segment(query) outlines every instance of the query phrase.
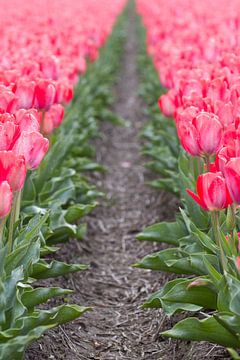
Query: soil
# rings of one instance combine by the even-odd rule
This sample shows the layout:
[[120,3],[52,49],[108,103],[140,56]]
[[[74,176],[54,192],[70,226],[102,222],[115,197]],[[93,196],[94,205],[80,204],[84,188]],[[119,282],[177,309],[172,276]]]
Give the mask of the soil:
[[203,343],[194,346],[190,343],[160,338],[159,332],[172,326],[175,319],[169,319],[159,310],[142,310],[140,306],[150,293],[160,288],[170,276],[163,273],[134,269],[130,266],[145,255],[158,250],[157,245],[135,240],[135,236],[146,226],[160,221],[173,218],[177,206],[174,198],[163,192],[156,191],[145,185],[150,175],[144,167],[144,159],[140,156],[141,144],[137,135],[145,120],[143,114],[144,105],[138,96],[137,43],[135,16],[131,13],[129,19],[128,37],[119,80],[115,89],[116,95],[115,111],[129,122],[129,127],[118,127],[106,123],[101,128],[102,136],[96,143],[98,161],[108,168],[108,173],[94,176],[98,186],[107,194],[100,207],[88,218],[89,230],[87,238],[81,242],[72,241],[63,246],[61,257],[65,260],[73,262],[90,263],[91,267],[89,271],[74,274],[51,282],[51,284],[72,288],[75,292],[70,301],[78,304],[91,306],[93,310],[74,322],[50,331],[41,340],[30,347],[26,355],[27,360],[61,359],[72,360],[122,360],[217,359],[228,359],[226,352],[220,347]]

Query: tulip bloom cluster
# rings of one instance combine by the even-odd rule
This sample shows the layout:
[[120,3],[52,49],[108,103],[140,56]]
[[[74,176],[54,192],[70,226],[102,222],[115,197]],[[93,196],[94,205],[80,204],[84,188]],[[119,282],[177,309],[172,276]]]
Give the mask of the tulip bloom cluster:
[[[49,146],[48,136],[61,124],[64,116],[64,106],[72,100],[73,94],[73,88],[79,78],[86,70],[87,60],[93,61],[97,59],[100,47],[104,44],[111,31],[116,18],[123,8],[126,0],[118,0],[97,2],[93,0],[86,1],[46,0],[28,0],[21,2],[14,0],[8,0],[7,7],[4,1],[0,0],[2,10],[0,14],[1,26],[0,40],[1,44],[0,69],[0,219],[4,219],[9,214],[13,200],[23,187],[27,171],[35,169],[39,166],[47,151]],[[39,9],[44,9],[44,17]]]
[[[240,31],[238,13],[240,1],[235,0],[230,3],[225,0],[218,1],[218,6],[207,0],[199,1],[184,0],[180,2],[157,0],[150,2],[146,0],[137,0],[138,10],[142,17],[147,30],[147,38],[148,52],[152,57],[162,83],[169,91],[160,97],[159,106],[164,115],[174,117],[180,142],[184,149],[192,156],[202,157],[206,161],[209,173],[199,176],[197,183],[197,196],[188,190],[189,194],[206,210],[212,211],[224,209],[233,202],[240,205],[240,129],[239,125],[240,111],[240,74],[239,41]],[[209,165],[210,159],[214,160],[213,164]]]

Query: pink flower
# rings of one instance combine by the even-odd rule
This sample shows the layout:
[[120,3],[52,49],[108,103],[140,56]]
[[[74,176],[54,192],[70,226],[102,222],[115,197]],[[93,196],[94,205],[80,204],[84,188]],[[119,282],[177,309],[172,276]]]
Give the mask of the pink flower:
[[42,129],[44,134],[50,134],[55,128],[59,127],[63,120],[64,114],[64,108],[63,106],[59,104],[54,104],[45,114],[44,119],[44,123]]
[[9,213],[11,209],[12,199],[13,196],[11,188],[8,182],[7,181],[4,181],[0,182],[0,217],[1,219],[7,216]]
[[14,90],[16,97],[17,95],[17,108],[20,109],[29,109],[33,107],[33,103],[35,90],[35,81],[19,80],[16,85],[15,92]]
[[22,189],[24,185],[26,174],[26,167],[25,160],[23,156],[19,156],[15,154],[11,151],[0,151],[0,183],[6,181],[8,182],[13,192],[18,191]]
[[49,110],[49,108],[53,105],[55,97],[56,91],[55,86],[51,80],[40,80],[36,83],[34,101],[34,105],[37,109],[45,111]]
[[231,203],[232,205],[232,200],[229,194],[225,179],[220,172],[216,173],[211,173],[209,172],[198,176],[197,181],[197,187],[196,185],[197,195],[189,189],[186,190],[189,195],[201,206],[204,210],[209,211],[221,210],[227,208]]
[[236,204],[240,204],[240,185],[239,187],[240,181],[240,157],[235,157],[237,158],[232,158],[225,164],[224,169],[224,174],[229,191],[233,200]]
[[28,169],[35,169],[37,168],[47,152],[48,151],[49,143],[48,139],[44,138],[39,132],[29,132],[23,131],[13,147],[13,152],[18,155],[24,157]]
[[187,118],[186,122],[185,120],[178,121],[177,125],[178,135],[181,143],[184,149],[193,156],[212,155],[217,153],[221,146],[223,132],[223,128],[217,117],[213,113],[201,112],[191,121]]

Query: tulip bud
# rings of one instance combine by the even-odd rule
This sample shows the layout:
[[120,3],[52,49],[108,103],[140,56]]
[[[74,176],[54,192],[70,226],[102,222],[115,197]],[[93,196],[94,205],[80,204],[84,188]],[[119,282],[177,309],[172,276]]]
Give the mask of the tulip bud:
[[25,159],[21,156],[19,156],[15,154],[11,151],[0,151],[0,182],[7,181],[9,184],[13,192],[18,191],[22,189],[24,185],[26,174],[26,168]]
[[11,188],[8,182],[6,181],[4,181],[0,183],[0,219],[1,219],[7,216],[9,213],[11,209],[12,199],[13,196]]
[[224,169],[224,173],[229,191],[233,200],[236,204],[240,204],[240,185],[239,187],[240,181],[240,157],[235,157],[237,158],[233,158],[225,165]]
[[197,177],[197,194],[194,193],[189,189],[186,190],[189,195],[206,211],[218,211],[227,208],[232,202],[225,180],[220,172],[212,173],[208,172]]
[[232,206],[228,206],[227,213],[226,223],[228,232],[231,233],[235,227],[236,223],[236,219],[234,209],[233,210]]
[[54,83],[50,80],[39,80],[36,85],[35,90],[34,102],[34,106],[38,109],[43,111],[47,111],[53,105],[55,97],[56,91]]
[[39,132],[32,132],[30,133],[23,131],[20,136],[18,140],[16,142],[13,148],[14,153],[18,155],[22,155],[25,159],[26,163],[28,169],[35,169],[39,166],[47,151],[48,151],[49,143],[48,139],[44,138]]

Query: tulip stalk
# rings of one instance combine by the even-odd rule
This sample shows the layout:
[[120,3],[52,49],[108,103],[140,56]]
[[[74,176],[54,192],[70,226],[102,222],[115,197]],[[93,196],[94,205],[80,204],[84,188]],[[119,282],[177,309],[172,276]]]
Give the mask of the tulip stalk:
[[12,204],[12,209],[10,215],[9,226],[8,241],[8,245],[9,253],[12,251],[13,247],[13,242],[14,228],[14,224],[18,221],[20,213],[21,199],[22,191],[21,193],[21,190],[14,193]]
[[211,218],[212,222],[214,235],[215,241],[218,246],[220,250],[220,260],[223,272],[224,273],[226,273],[227,268],[226,259],[222,245],[221,231],[220,227],[219,218],[219,212],[217,211],[213,211],[211,214]]
[[0,245],[1,243],[0,247],[2,246],[3,240],[4,231],[7,217],[0,219]]

